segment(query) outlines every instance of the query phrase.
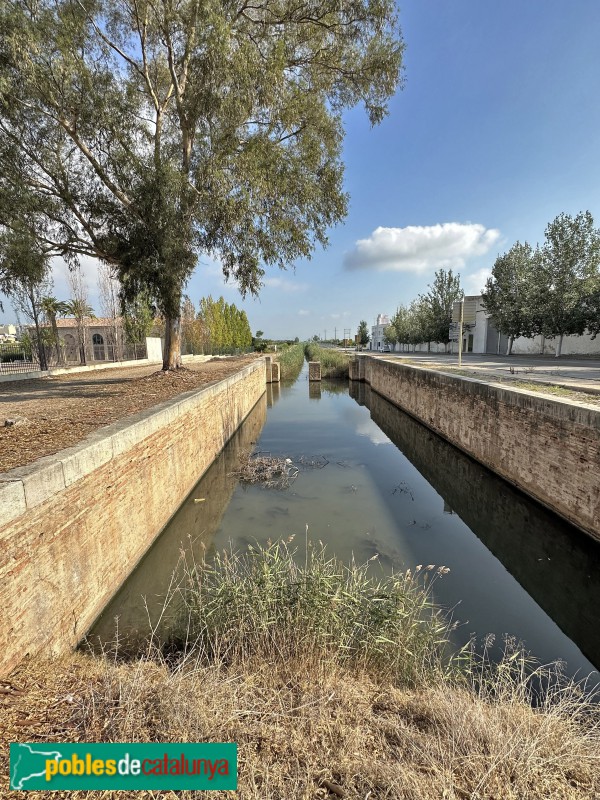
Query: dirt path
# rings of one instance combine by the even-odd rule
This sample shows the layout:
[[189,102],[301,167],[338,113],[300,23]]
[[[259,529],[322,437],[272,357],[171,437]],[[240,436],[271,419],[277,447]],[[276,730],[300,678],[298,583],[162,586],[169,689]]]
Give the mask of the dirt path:
[[[156,365],[83,373],[42,379],[4,383],[0,384],[0,473],[24,465],[78,443],[92,431],[190,390],[206,386],[229,376],[256,357],[252,355],[189,364],[179,372],[163,373]],[[4,419],[24,416],[26,423],[5,428]]]

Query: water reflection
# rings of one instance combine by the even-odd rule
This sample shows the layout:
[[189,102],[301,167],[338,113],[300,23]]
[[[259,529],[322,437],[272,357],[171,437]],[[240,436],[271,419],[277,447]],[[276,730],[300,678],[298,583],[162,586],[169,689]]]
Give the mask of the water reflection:
[[540,506],[401,411],[371,389],[367,384],[351,382],[350,395],[370,410],[372,420],[406,456],[443,499],[444,513],[458,515],[516,579],[526,591],[576,644],[593,664],[600,665],[600,630],[598,626],[598,604],[600,600],[600,548],[597,543]]
[[[484,469],[362,384],[351,384],[351,398],[342,382],[321,381],[319,401],[311,400],[306,368],[294,386],[272,384],[264,398],[106,610],[92,632],[106,641],[114,638],[114,617],[120,615],[120,632],[149,630],[142,595],[151,599],[150,614],[155,618],[177,566],[181,548],[186,546],[194,558],[231,545],[238,550],[248,545],[294,536],[302,560],[307,525],[312,541],[322,541],[341,559],[362,562],[377,555],[372,569],[387,571],[430,564],[447,565],[452,571],[435,585],[435,597],[462,622],[458,637],[513,634],[544,662],[560,658],[568,661],[570,673],[591,671],[590,661],[600,664],[599,634],[595,622],[599,590],[599,546]],[[292,460],[301,470],[292,487],[285,492],[237,484],[231,474],[240,451],[246,452],[261,433],[256,449]],[[271,406],[265,423],[267,399]]]
[[164,599],[180,581],[184,570],[183,556],[190,566],[194,561],[201,561],[228,505],[238,481],[232,474],[242,457],[251,451],[259,437],[266,419],[267,397],[265,393],[215,461],[200,480],[124,584],[105,609],[88,634],[90,644],[114,641],[117,629],[115,621],[118,617],[118,633],[133,643],[139,638],[144,638],[160,619],[159,632],[169,629],[173,617],[178,611],[176,595],[166,609]]

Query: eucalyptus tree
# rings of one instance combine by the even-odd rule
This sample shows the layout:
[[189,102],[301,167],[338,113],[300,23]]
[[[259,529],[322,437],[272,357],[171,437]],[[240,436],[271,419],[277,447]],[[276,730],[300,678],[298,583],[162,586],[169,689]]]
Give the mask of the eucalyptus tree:
[[344,218],[348,201],[342,185],[343,110],[362,102],[372,125],[382,121],[388,100],[399,84],[403,45],[393,0],[305,0],[265,0],[251,4],[243,0],[5,0],[0,6],[0,216],[10,225],[15,201],[46,220],[43,242],[65,257],[94,256],[114,266],[126,300],[147,288],[166,321],[165,369],[180,365],[180,312],[183,289],[202,250],[219,258],[225,276],[236,281],[242,293],[259,293],[265,265],[288,266],[327,242],[327,228]]
[[492,315],[496,329],[509,337],[508,354],[511,354],[514,339],[521,336],[531,336],[536,329],[535,317],[539,302],[537,298],[540,294],[535,290],[542,278],[540,267],[540,249],[534,250],[529,243],[516,242],[507,252],[497,257],[482,295],[483,305],[487,313]]

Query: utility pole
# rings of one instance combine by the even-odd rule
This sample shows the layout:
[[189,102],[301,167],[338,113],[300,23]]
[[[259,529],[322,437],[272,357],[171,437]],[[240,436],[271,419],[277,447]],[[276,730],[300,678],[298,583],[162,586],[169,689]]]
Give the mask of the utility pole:
[[327,338],[327,332],[325,328],[324,331],[324,340],[322,341],[326,342]]
[[464,296],[462,297],[460,308],[460,316],[458,336],[458,366],[461,367],[462,363],[462,345],[463,329],[464,307]]
[[334,344],[337,339],[337,327],[334,327]]

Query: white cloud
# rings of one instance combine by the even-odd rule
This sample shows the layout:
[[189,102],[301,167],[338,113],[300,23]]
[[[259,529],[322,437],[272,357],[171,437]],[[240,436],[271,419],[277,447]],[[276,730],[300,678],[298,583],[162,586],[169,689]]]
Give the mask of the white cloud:
[[408,226],[404,228],[391,228],[379,227],[366,239],[357,240],[353,250],[345,255],[344,265],[347,270],[368,269],[387,271],[424,272],[435,268],[448,267],[462,267],[467,259],[487,253],[500,236],[500,232],[495,229],[486,229],[482,224],[450,222],[431,226]]
[[292,280],[288,280],[284,278],[276,277],[272,277],[263,279],[263,285],[270,288],[275,288],[287,293],[305,292],[309,287],[309,285],[305,283],[298,283]]
[[298,314],[300,316],[308,316],[310,315],[310,311],[305,309],[299,309]]
[[477,271],[469,275],[467,275],[461,280],[466,295],[479,295],[485,286],[487,278],[491,276],[492,272],[491,268],[482,268]]
[[[51,260],[52,277],[54,284],[53,293],[58,299],[65,300],[70,297],[69,274],[69,268],[66,262],[61,257],[57,257]],[[90,296],[95,297],[97,293],[98,267],[100,262],[97,259],[87,256],[81,256],[79,260],[84,284],[87,288]]]

